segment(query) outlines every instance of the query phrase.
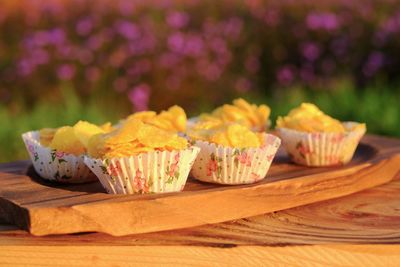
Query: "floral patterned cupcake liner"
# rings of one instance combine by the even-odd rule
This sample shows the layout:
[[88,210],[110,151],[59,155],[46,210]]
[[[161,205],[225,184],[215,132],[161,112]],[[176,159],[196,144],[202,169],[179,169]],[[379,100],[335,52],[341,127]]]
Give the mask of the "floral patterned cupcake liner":
[[65,183],[83,183],[97,181],[96,177],[84,163],[84,156],[76,156],[59,151],[53,150],[40,144],[39,139],[40,135],[38,131],[31,131],[21,135],[35,170],[43,179]]
[[247,184],[256,182],[263,179],[267,173],[274,157],[279,147],[281,142],[279,138],[270,134],[265,134],[263,147],[257,148],[246,148],[242,149],[227,147],[204,141],[195,141],[194,144],[202,149],[201,150],[193,166],[191,174],[195,178],[201,181],[222,184]]
[[354,128],[360,123],[352,122],[344,122],[343,125],[348,131],[344,133],[310,133],[302,132],[286,128],[278,128],[277,131],[290,158],[297,164],[309,166],[325,166],[342,165],[347,163],[351,160],[359,142],[365,133],[366,132],[365,128]]
[[128,157],[115,158],[109,159],[97,159],[86,157],[84,160],[86,164],[96,175],[108,193],[117,194],[141,194],[156,193],[177,192],[182,191],[185,185],[191,168],[200,149],[197,147],[192,146],[184,150],[168,151],[155,151]]

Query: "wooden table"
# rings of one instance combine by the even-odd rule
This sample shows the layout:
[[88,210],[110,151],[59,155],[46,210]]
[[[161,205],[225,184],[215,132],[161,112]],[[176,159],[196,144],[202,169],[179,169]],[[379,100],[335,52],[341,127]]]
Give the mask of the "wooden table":
[[40,237],[34,237],[10,225],[0,224],[0,266],[15,266],[22,265],[53,266],[57,265],[66,266],[124,266],[134,263],[156,266],[162,265],[173,266],[181,265],[192,266],[264,266],[268,265],[301,266],[400,266],[400,178],[391,183],[345,197],[287,210],[229,222],[175,231],[117,237],[113,237],[103,234],[93,233]]

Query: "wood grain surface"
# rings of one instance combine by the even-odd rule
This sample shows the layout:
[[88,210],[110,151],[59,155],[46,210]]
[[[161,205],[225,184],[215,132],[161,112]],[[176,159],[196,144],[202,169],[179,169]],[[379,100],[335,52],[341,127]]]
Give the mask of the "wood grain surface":
[[106,195],[98,183],[83,185],[66,186],[45,183],[36,176],[27,162],[12,163],[1,166],[0,183],[0,217],[4,221],[14,223],[36,235],[56,234],[95,231],[108,233],[114,235],[122,235],[183,228],[226,221],[289,208],[346,195],[389,182],[395,177],[400,169],[400,140],[368,135],[362,142],[351,164],[345,167],[323,168],[308,168],[290,164],[283,154],[278,157],[265,181],[254,185],[234,186],[219,186],[206,184],[190,180],[184,192],[171,194],[138,196]]
[[115,237],[100,233],[94,233],[37,237],[29,234],[11,225],[0,225],[0,266],[125,266],[129,265],[152,266],[308,266],[400,266],[400,178],[390,183],[341,198],[234,221],[179,230]]

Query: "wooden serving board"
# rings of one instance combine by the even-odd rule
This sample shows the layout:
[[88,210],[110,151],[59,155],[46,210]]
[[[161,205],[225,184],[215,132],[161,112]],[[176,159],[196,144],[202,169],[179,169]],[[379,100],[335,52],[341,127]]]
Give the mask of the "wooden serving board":
[[190,178],[183,192],[153,195],[112,195],[106,194],[99,183],[79,185],[62,185],[45,182],[36,175],[28,161],[7,164],[0,167],[0,220],[14,224],[36,235],[41,235],[86,232],[102,232],[117,236],[182,228],[215,223],[258,215],[343,196],[389,182],[397,176],[400,170],[400,140],[370,135],[364,138],[358,148],[352,162],[348,165],[341,167],[319,168],[309,168],[291,164],[284,152],[280,151],[265,180],[253,185],[223,186],[201,183]]

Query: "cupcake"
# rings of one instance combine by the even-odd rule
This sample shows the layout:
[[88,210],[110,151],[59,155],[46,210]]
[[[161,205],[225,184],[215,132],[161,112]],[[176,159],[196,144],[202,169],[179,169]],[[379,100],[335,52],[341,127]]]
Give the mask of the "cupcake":
[[185,112],[180,106],[174,105],[165,111],[161,111],[158,115],[155,111],[147,111],[137,112],[129,116],[125,119],[120,122],[122,123],[133,119],[135,120],[139,120],[145,123],[167,131],[184,132],[186,131],[187,117]]
[[346,164],[351,160],[360,140],[366,132],[366,126],[364,123],[350,122],[341,122],[325,114],[315,105],[308,103],[303,103],[298,107],[290,111],[288,115],[283,117],[278,117],[276,125],[277,131],[290,158],[297,164],[309,166],[329,166]]
[[[146,122],[144,118],[148,115],[152,116],[155,114],[147,113],[149,114],[141,113],[123,121],[117,129],[107,134],[100,134],[92,137],[89,141],[89,154],[85,159],[85,163],[96,175],[107,192],[114,194],[141,194],[175,192],[182,191],[186,183],[188,175],[195,159],[200,149],[190,145],[186,138],[178,136],[175,126],[167,129]],[[172,126],[168,123],[174,120],[173,118],[168,118],[163,126],[167,125]],[[184,124],[186,127],[186,120]]]
[[266,130],[269,126],[269,122],[270,108],[265,105],[256,106],[258,105],[248,103],[248,102],[241,98],[234,100],[232,104],[225,104],[222,106],[217,108],[210,113],[204,113],[197,117],[193,119],[189,120],[189,127],[190,127],[201,121],[203,127],[209,127],[209,128],[224,124],[231,123],[237,123],[247,127],[253,130],[258,132],[262,132]]
[[235,184],[247,184],[257,182],[265,177],[280,144],[280,139],[274,135],[263,133],[255,133],[242,124],[234,123],[223,124],[212,127],[204,127],[204,122],[198,122],[188,131],[188,135],[193,140],[193,144],[201,148],[200,152],[193,166],[191,174],[194,178],[205,182],[234,185]]
[[48,128],[42,129],[38,131],[31,131],[23,134],[22,137],[32,162],[34,169],[43,179],[65,183],[82,183],[96,181],[96,176],[87,167],[84,162],[84,155],[86,154],[88,141],[93,135],[106,132],[111,129],[110,123],[100,126],[95,125],[84,121],[80,121],[73,126],[64,126],[56,129]]

